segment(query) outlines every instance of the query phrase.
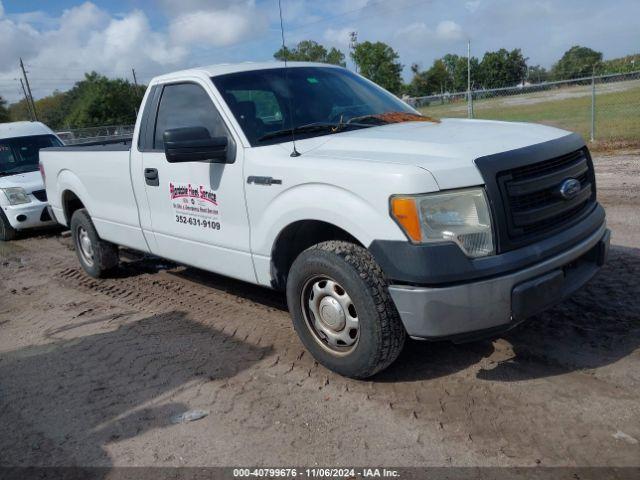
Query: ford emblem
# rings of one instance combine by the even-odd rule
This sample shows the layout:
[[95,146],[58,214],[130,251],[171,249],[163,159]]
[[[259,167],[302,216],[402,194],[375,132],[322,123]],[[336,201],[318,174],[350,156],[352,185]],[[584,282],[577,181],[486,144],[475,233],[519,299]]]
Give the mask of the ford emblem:
[[575,197],[579,193],[581,186],[581,184],[579,180],[572,178],[570,178],[565,180],[560,184],[559,191],[560,196],[565,199],[569,200]]

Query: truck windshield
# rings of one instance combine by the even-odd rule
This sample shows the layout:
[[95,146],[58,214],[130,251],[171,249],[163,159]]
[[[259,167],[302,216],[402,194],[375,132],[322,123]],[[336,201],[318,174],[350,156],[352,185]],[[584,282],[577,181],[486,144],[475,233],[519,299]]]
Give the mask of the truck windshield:
[[39,154],[39,150],[43,148],[62,146],[62,144],[54,135],[37,135],[35,136],[29,136],[0,139],[0,175],[9,175],[29,172],[38,170]]
[[401,112],[416,116],[417,112],[396,97],[346,69],[327,67],[290,67],[240,72],[213,77],[212,81],[222,95],[252,146],[256,146],[289,141],[291,129],[295,130],[296,138],[305,138],[339,132],[348,127],[374,126],[360,121],[367,117],[393,112]]

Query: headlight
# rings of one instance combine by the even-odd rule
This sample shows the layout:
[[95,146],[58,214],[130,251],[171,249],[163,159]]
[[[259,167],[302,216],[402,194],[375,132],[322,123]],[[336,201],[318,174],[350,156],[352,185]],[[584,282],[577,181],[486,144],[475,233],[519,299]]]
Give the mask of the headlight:
[[391,201],[391,214],[411,240],[416,243],[453,241],[470,257],[481,257],[495,254],[490,214],[484,188],[472,188],[462,190],[441,192],[430,194],[410,196],[392,196]]
[[3,188],[2,190],[7,198],[11,205],[15,205],[29,203],[31,202],[31,199],[27,193],[23,188],[19,187],[13,187],[9,188]]

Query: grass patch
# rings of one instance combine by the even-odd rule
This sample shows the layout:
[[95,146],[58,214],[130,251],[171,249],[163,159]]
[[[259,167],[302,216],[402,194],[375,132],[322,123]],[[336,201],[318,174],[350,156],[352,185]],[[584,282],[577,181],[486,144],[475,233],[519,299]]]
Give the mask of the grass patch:
[[[474,118],[540,123],[580,133],[586,139],[590,138],[591,118],[591,86],[582,86],[550,91],[480,100],[474,102]],[[613,91],[609,88],[596,94],[596,114],[595,137],[598,142],[629,142],[633,144],[640,141],[640,86],[635,81],[630,88],[621,88]],[[427,115],[443,118],[450,117],[467,117],[466,101],[438,105],[434,104],[420,108],[421,112]]]

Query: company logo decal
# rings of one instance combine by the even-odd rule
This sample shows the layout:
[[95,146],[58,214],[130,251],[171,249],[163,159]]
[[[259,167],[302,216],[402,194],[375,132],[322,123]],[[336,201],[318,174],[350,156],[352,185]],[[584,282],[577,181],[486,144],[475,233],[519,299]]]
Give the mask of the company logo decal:
[[170,200],[175,218],[175,222],[182,227],[189,228],[199,227],[204,231],[218,231],[222,229],[222,222],[220,216],[220,211],[219,198],[217,193],[208,189],[201,185],[195,187],[191,184],[183,185],[170,182],[169,186]]
[[217,206],[218,205],[217,198],[217,194],[214,192],[206,189],[201,185],[194,189],[191,184],[185,186],[181,185],[175,185],[170,182],[169,187],[171,200],[182,198],[200,199]]
[[581,184],[579,180],[572,178],[564,180],[560,185],[559,190],[559,194],[563,199],[569,200],[575,197],[579,193],[581,186]]

